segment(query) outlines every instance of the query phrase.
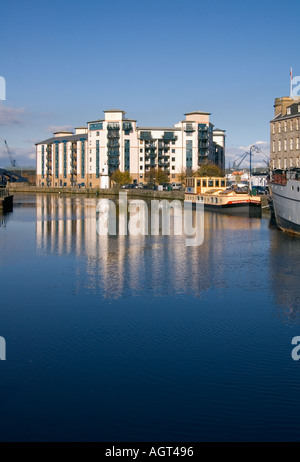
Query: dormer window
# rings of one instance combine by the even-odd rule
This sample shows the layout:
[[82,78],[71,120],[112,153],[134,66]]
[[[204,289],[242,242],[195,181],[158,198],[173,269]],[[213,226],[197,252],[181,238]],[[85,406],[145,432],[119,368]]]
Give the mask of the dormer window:
[[298,105],[298,112],[300,112],[300,105]]
[[287,108],[287,115],[291,115],[291,108],[289,108],[291,107]]

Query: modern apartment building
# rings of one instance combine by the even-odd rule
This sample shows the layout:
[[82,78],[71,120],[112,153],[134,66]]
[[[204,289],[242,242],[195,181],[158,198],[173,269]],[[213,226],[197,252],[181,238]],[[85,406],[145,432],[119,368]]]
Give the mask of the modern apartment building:
[[171,182],[176,181],[179,174],[187,168],[195,170],[204,163],[214,163],[224,170],[225,166],[225,130],[215,129],[210,120],[210,113],[199,111],[192,112],[185,114],[185,119],[171,127],[137,127],[137,120],[125,118],[125,111],[113,109],[105,111],[103,119],[88,122],[86,127],[75,128],[75,132],[58,132],[51,138],[36,144],[37,160],[37,185],[55,187],[71,186],[94,187],[108,187],[108,176],[116,170],[129,171],[133,180],[138,183],[146,181],[147,173],[153,168],[160,168],[168,174]]
[[275,109],[275,117],[270,121],[271,135],[270,137],[271,141],[270,147],[271,153],[271,169],[283,169],[300,167],[300,147],[299,143],[300,135],[300,99],[293,99],[289,97],[284,97],[280,98],[276,98],[274,107]]

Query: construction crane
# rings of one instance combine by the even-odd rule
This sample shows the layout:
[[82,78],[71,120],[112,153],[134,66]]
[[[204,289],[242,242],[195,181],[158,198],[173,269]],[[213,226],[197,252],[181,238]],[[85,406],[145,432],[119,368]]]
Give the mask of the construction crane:
[[17,162],[16,161],[13,157],[6,140],[1,138],[1,139],[4,143],[6,151],[10,161],[11,165],[13,168],[17,166]]
[[233,163],[233,167],[232,167],[234,170],[239,168],[242,163],[245,159],[250,153],[248,152],[246,152],[236,160]]
[[250,156],[250,166],[251,164],[253,152],[260,153],[267,159],[262,161],[268,165],[269,165],[270,161],[270,160],[266,154],[256,145],[252,145],[250,148],[250,152],[246,152],[241,156],[233,162],[233,169],[236,169],[240,167],[240,166],[247,156]]

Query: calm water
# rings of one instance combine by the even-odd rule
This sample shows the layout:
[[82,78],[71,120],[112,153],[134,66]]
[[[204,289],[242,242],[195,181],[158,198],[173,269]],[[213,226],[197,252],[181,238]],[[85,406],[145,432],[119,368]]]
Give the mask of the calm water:
[[300,271],[300,239],[288,236],[270,226],[269,218],[254,219],[206,214],[204,244],[199,247],[186,247],[184,237],[99,237],[96,233],[96,199],[29,196],[15,196],[14,213],[0,220],[1,309],[0,333],[7,341],[7,361],[0,361],[0,440],[189,441],[300,440],[300,363],[291,360],[291,339],[300,333],[299,277]]

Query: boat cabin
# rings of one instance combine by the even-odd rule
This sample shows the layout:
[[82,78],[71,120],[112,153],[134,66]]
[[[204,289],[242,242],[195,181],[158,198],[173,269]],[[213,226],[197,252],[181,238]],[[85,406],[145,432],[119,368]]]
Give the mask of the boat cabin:
[[212,192],[212,190],[226,190],[227,185],[226,184],[226,179],[223,177],[190,177],[192,178],[187,178],[186,183],[186,193],[197,194],[204,194],[208,192]]

